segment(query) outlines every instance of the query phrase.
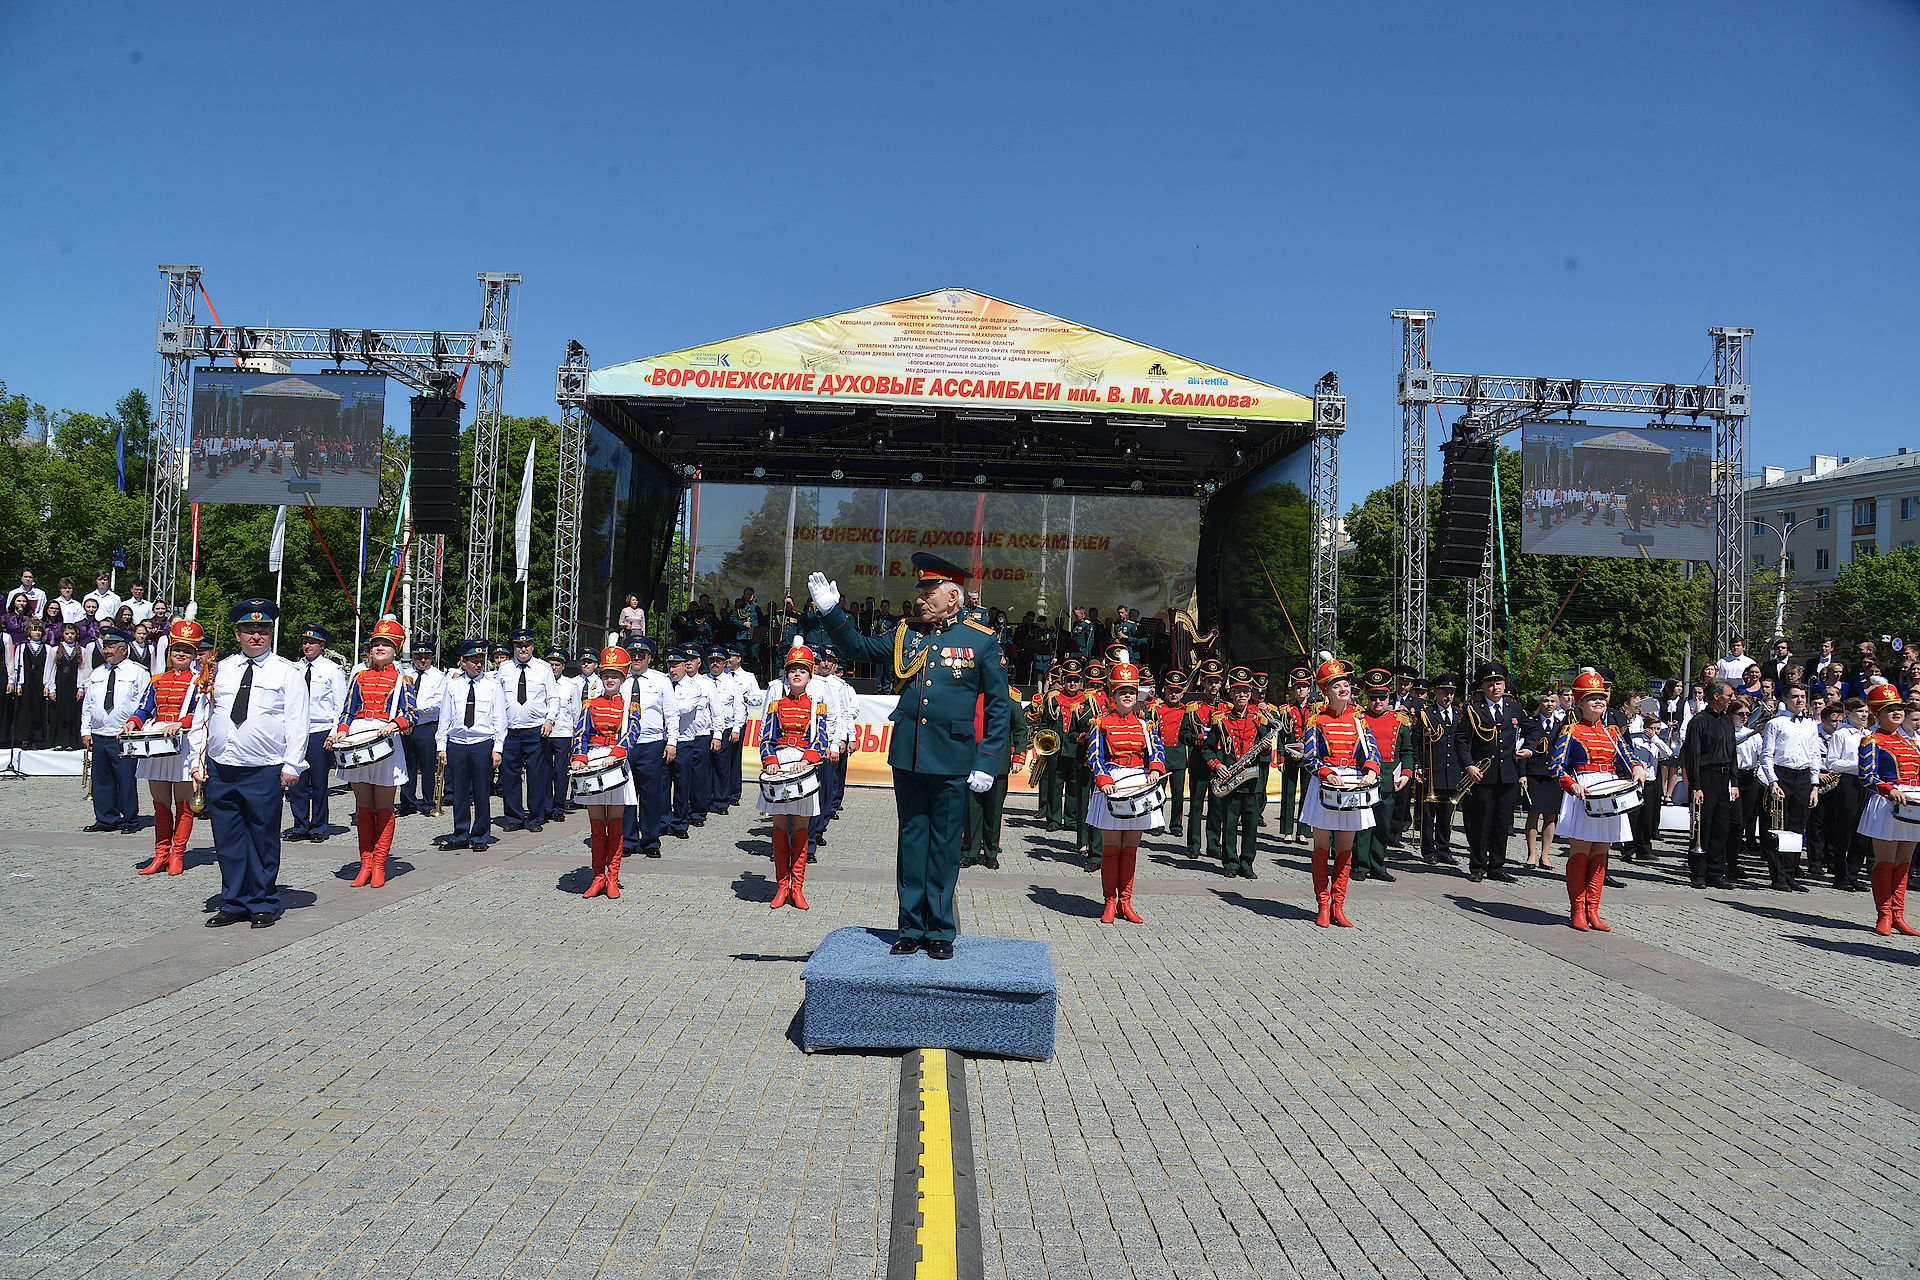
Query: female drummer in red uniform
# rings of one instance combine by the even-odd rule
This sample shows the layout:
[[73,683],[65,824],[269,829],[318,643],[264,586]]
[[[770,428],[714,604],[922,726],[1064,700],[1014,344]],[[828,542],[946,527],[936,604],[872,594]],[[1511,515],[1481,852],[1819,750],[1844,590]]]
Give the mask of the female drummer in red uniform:
[[[571,752],[571,765],[574,772],[612,760],[624,760],[634,741],[635,725],[631,706],[621,690],[631,667],[630,655],[624,647],[614,646],[603,649],[598,668],[600,688],[584,701]],[[626,806],[638,804],[630,769],[621,787],[579,797],[589,819],[593,878],[582,897],[602,896],[617,900],[620,896],[619,880]]]
[[[1353,927],[1343,910],[1350,877],[1354,833],[1373,826],[1372,808],[1330,809],[1322,803],[1323,787],[1339,781],[1379,781],[1380,757],[1374,739],[1351,702],[1352,666],[1323,652],[1315,679],[1326,701],[1310,718],[1303,745],[1302,766],[1311,775],[1300,817],[1312,830],[1314,887],[1319,910],[1316,925]],[[1329,875],[1329,851],[1333,864]]]
[[[788,654],[784,669],[785,695],[768,703],[759,738],[763,777],[777,766],[790,766],[797,762],[817,765],[827,750],[827,710],[809,691],[815,656],[805,644],[795,644]],[[820,812],[818,791],[799,800],[769,802],[763,791],[757,802],[758,811],[770,815],[773,852],[778,885],[770,906],[775,909],[789,904],[803,910],[809,909],[803,893],[808,854],[809,820]]]
[[178,726],[167,735],[183,746],[177,755],[142,758],[135,767],[137,776],[148,780],[155,813],[154,859],[138,871],[143,876],[164,870],[170,875],[180,875],[194,817],[189,804],[194,790],[189,771],[196,762],[181,740],[206,696],[193,663],[203,630],[197,623],[182,618],[173,622],[169,630],[168,669],[153,677],[144,701],[127,723],[128,732],[159,724]]
[[[416,716],[414,687],[404,680],[396,662],[405,634],[397,620],[385,618],[376,623],[368,643],[368,666],[350,676],[338,726],[326,745],[334,748],[344,736],[372,731],[388,739],[410,731]],[[339,770],[335,778],[353,784],[361,866],[352,886],[384,887],[386,865],[395,831],[395,796],[409,775],[401,744],[394,742],[392,753],[372,763]]]
[[1158,807],[1141,817],[1124,818],[1113,815],[1107,798],[1117,788],[1129,786],[1151,776],[1166,776],[1164,749],[1157,727],[1144,718],[1139,709],[1139,670],[1133,663],[1115,663],[1106,674],[1111,709],[1093,721],[1090,732],[1088,761],[1096,790],[1090,801],[1087,825],[1102,832],[1101,872],[1104,903],[1102,923],[1113,923],[1117,915],[1133,923],[1142,923],[1131,902],[1141,833],[1163,826],[1163,815]]
[[1629,815],[1624,813],[1602,817],[1591,816],[1586,809],[1587,787],[1610,779],[1631,777],[1638,788],[1647,780],[1644,767],[1633,763],[1616,729],[1605,721],[1610,693],[1603,678],[1594,668],[1583,668],[1572,684],[1578,719],[1559,736],[1552,753],[1552,764],[1564,793],[1557,828],[1569,841],[1569,853],[1564,867],[1573,929],[1611,931],[1599,914],[1610,846],[1631,838]]
[[1895,788],[1907,788],[1911,794],[1920,794],[1920,746],[1900,731],[1906,716],[1897,687],[1883,681],[1870,687],[1865,697],[1876,718],[1875,729],[1862,740],[1859,750],[1860,781],[1872,791],[1856,830],[1871,840],[1875,857],[1871,881],[1877,916],[1875,929],[1878,934],[1920,935],[1903,917],[1907,884],[1920,827],[1895,815]]

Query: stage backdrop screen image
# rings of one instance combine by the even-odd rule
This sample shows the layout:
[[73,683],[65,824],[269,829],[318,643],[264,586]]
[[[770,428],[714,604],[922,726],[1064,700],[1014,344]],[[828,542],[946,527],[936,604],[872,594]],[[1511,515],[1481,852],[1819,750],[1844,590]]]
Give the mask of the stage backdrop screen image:
[[378,507],[384,421],[385,377],[370,373],[277,374],[217,369],[196,369],[193,386],[188,497],[193,503]]
[[1526,424],[1523,431],[1523,552],[1562,555],[1631,557],[1710,561],[1716,556],[1712,488],[1716,460],[1712,430],[1666,427],[1616,428],[1569,421],[1545,421]]

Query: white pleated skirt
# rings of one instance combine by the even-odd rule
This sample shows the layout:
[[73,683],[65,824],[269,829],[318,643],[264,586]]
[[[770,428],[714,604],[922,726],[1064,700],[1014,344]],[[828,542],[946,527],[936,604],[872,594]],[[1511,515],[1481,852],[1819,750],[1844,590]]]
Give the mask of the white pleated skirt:
[[[1133,830],[1149,831],[1161,829],[1164,824],[1164,806],[1157,808],[1142,816],[1133,818],[1119,818],[1110,813],[1105,793],[1095,790],[1089,802],[1087,823],[1095,829],[1116,831]],[[1147,771],[1142,768],[1116,768],[1112,775],[1115,785],[1137,781],[1145,777]]]
[[1875,793],[1869,799],[1863,810],[1857,829],[1858,833],[1871,839],[1883,839],[1902,842],[1920,842],[1920,823],[1905,822],[1895,817],[1895,807],[1885,796]]
[[[1624,842],[1631,838],[1630,819],[1628,813],[1596,818],[1588,814],[1583,800],[1564,791],[1556,831],[1558,835],[1569,840],[1608,843]],[[1614,778],[1614,774],[1598,771],[1578,771],[1575,778],[1584,786]]]
[[[622,807],[637,804],[637,794],[633,778],[633,764],[629,758],[626,768],[626,780],[620,788],[587,795],[572,795],[573,802],[587,807]],[[602,746],[589,747],[587,755],[589,764],[599,764],[611,754],[611,748]]]
[[[404,739],[396,732],[390,740],[394,749],[391,755],[372,764],[349,769],[339,769],[334,774],[334,781],[352,783],[357,782],[396,787],[404,784],[409,776],[405,758]],[[356,718],[350,723],[349,732],[358,732],[379,727],[390,722],[369,718]]]
[[[799,800],[779,802],[770,802],[765,798],[765,794],[756,787],[756,807],[762,814],[813,817],[820,813],[820,793],[817,789],[813,794]],[[790,765],[803,757],[804,752],[800,748],[782,747],[776,750],[775,759],[783,766]]]
[[[1316,830],[1369,830],[1374,824],[1372,807],[1347,810],[1328,809],[1320,802],[1320,780],[1316,772],[1309,781],[1302,808],[1300,820]],[[1347,779],[1358,779],[1363,775],[1360,769],[1348,767],[1336,767],[1336,776]]]
[[194,755],[189,748],[189,734],[183,730],[176,740],[179,750],[175,755],[143,758],[136,760],[136,777],[140,780],[174,782],[190,782]]

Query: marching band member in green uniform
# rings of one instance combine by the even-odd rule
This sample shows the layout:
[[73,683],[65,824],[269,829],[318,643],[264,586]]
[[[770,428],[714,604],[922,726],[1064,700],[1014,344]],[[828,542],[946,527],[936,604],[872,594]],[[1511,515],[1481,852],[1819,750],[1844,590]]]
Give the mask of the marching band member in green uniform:
[[1069,726],[1085,699],[1082,667],[1079,659],[1069,657],[1054,668],[1059,677],[1059,689],[1049,694],[1038,728],[1052,731],[1060,739],[1059,751],[1048,762],[1044,781],[1043,810],[1047,830],[1069,830],[1075,820],[1072,815],[1083,801],[1077,773],[1070,761]]
[[1093,872],[1100,868],[1100,856],[1088,818],[1094,787],[1088,754],[1093,726],[1108,710],[1104,686],[1107,667],[1097,662],[1089,665],[1086,672],[1089,688],[1067,722],[1066,747],[1062,754],[1072,756],[1068,761],[1056,756],[1056,762],[1071,770],[1069,820],[1075,833],[1077,851],[1085,857],[1084,871]]
[[1379,753],[1379,800],[1372,806],[1373,825],[1355,835],[1353,873],[1361,878],[1391,881],[1396,878],[1386,867],[1385,860],[1398,793],[1410,782],[1415,755],[1410,713],[1392,709],[1394,671],[1378,667],[1365,672],[1367,702],[1362,717]]
[[1004,805],[1015,760],[1026,750],[1029,738],[1026,710],[1016,689],[1009,688],[1012,704],[1009,714],[1008,741],[996,770],[993,786],[985,792],[969,792],[961,867],[982,866],[998,871]]
[[[1208,843],[1222,849],[1223,874],[1255,880],[1259,801],[1254,789],[1261,785],[1258,776],[1222,796],[1212,797],[1207,813]],[[1237,665],[1229,674],[1230,708],[1214,717],[1200,754],[1209,775],[1224,775],[1255,745],[1266,725],[1250,707],[1253,690],[1251,672]]]
[[957,929],[954,906],[968,793],[989,791],[1009,733],[1008,679],[997,640],[989,627],[959,620],[967,571],[929,552],[916,552],[911,559],[918,574],[918,619],[901,622],[890,635],[862,636],[840,603],[838,586],[816,571],[808,579],[810,595],[836,645],[859,661],[872,661],[892,673],[899,699],[893,714],[889,762],[892,768],[899,827],[896,868],[899,935],[892,952],[903,957],[923,948],[932,960],[951,959]]
[[1308,700],[1312,685],[1311,672],[1305,665],[1296,665],[1290,670],[1288,700],[1277,709],[1282,719],[1278,746],[1282,750],[1281,839],[1290,844],[1311,830],[1299,824],[1299,805],[1304,796],[1306,777],[1297,753],[1284,751],[1289,745],[1297,747],[1304,742],[1310,711]]
[[1186,719],[1185,692],[1186,677],[1177,669],[1172,669],[1161,678],[1161,697],[1153,705],[1151,713],[1159,733],[1167,769],[1170,806],[1169,835],[1184,837],[1182,816],[1189,762],[1189,748],[1182,733]]
[[1218,658],[1206,658],[1196,668],[1195,680],[1198,696],[1189,698],[1181,736],[1189,752],[1187,783],[1189,803],[1187,845],[1190,854],[1199,858],[1204,847],[1209,856],[1220,857],[1220,848],[1206,813],[1217,803],[1209,792],[1210,772],[1200,750],[1207,740],[1214,721],[1227,710],[1219,695],[1225,670]]

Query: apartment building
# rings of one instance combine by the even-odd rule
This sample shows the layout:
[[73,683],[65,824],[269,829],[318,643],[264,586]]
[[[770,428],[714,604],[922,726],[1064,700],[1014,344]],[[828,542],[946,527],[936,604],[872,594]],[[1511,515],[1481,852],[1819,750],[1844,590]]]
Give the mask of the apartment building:
[[1816,591],[1832,582],[1842,568],[1862,557],[1920,544],[1920,455],[1903,446],[1896,455],[1868,458],[1812,455],[1809,466],[1798,470],[1766,465],[1748,484],[1750,562],[1755,570],[1777,570],[1784,530],[1787,568],[1796,586]]

